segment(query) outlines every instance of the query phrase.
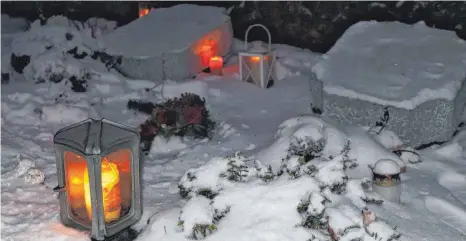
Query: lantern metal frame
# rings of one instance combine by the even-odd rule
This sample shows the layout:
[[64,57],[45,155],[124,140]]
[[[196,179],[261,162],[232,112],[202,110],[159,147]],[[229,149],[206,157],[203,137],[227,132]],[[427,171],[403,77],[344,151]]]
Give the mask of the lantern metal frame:
[[[54,191],[59,193],[58,196],[60,203],[60,219],[64,225],[78,229],[90,231],[91,237],[97,240],[102,240],[119,232],[137,222],[142,217],[142,204],[140,179],[139,148],[140,143],[139,132],[134,128],[104,119],[100,120],[88,119],[64,128],[58,131],[54,136],[54,146],[57,163],[57,172],[58,186],[54,188]],[[109,154],[122,149],[129,149],[131,153],[130,165],[131,169],[131,204],[128,212],[125,216],[111,224],[106,224],[104,218],[103,202],[101,180],[101,168],[102,158]],[[91,226],[87,225],[74,218],[70,213],[66,182],[66,175],[64,153],[68,151],[75,153],[85,158],[86,164],[88,169],[92,211]]]
[[[242,81],[247,81],[250,77],[255,84],[263,88],[267,88],[271,78],[273,80],[273,73],[275,65],[276,59],[276,52],[272,49],[271,36],[270,32],[264,25],[260,24],[254,24],[249,26],[245,34],[245,43],[244,52],[239,52],[239,74]],[[268,51],[264,53],[256,53],[248,52],[248,39],[249,31],[255,27],[259,27],[263,28],[266,32],[268,36]],[[260,79],[256,80],[254,77],[250,66],[247,65],[248,61],[245,61],[245,58],[250,58],[252,57],[259,57],[260,59],[259,65],[260,71]],[[264,64],[269,64],[268,73],[264,73],[265,68]],[[247,71],[247,75],[244,78],[245,73],[245,69]],[[265,58],[268,58],[266,63]]]

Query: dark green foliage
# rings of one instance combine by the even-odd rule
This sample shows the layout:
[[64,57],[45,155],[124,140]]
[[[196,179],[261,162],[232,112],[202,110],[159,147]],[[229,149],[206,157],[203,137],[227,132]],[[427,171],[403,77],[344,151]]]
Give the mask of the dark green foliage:
[[325,145],[325,140],[321,139],[317,141],[315,141],[310,138],[302,139],[297,139],[297,138],[292,141],[288,150],[289,155],[293,155],[302,157],[304,158],[300,160],[301,164],[302,165],[308,162],[313,159],[321,156]]
[[228,163],[228,168],[225,173],[220,174],[220,177],[226,178],[231,181],[240,182],[245,182],[247,179],[249,171],[247,165],[241,159],[245,158],[238,152],[236,152],[233,157],[230,157]]
[[263,166],[263,165],[256,161],[255,163],[254,161],[255,168],[257,173],[257,177],[267,183],[272,181],[274,180],[276,176],[273,171],[271,165],[270,165],[267,167]]
[[180,182],[178,185],[178,187],[180,196],[184,199],[187,199],[189,197],[191,190],[192,189],[188,189],[184,187]]
[[316,173],[318,170],[316,166],[311,164],[307,164],[302,167],[302,172],[307,175],[313,177],[314,177]]
[[306,228],[317,230],[321,230],[326,231],[327,227],[328,219],[325,214],[325,208],[318,212],[310,212],[308,211],[311,204],[311,199],[313,195],[319,195],[323,198],[321,204],[325,206],[330,203],[330,200],[320,194],[314,193],[310,193],[312,194],[308,194],[303,198],[301,200],[296,209],[303,219],[302,223],[300,225]]
[[347,177],[345,178],[343,183],[336,184],[329,187],[331,192],[336,194],[340,195],[346,192],[346,186],[348,178]]
[[324,213],[320,213],[322,214],[314,215],[307,215],[301,225],[306,228],[312,229],[315,230],[325,230],[327,229],[327,225],[328,219]]
[[348,154],[351,148],[351,144],[350,140],[347,140],[340,155],[344,158],[343,159],[342,161],[344,166],[344,170],[349,169],[347,168],[351,169],[355,168],[359,165],[358,164],[355,159],[351,159]]
[[213,192],[213,191],[207,188],[203,188],[198,190],[197,191],[196,193],[201,196],[203,196],[209,199],[214,199],[218,194],[217,192]]
[[214,213],[214,218],[213,223],[217,224],[220,220],[226,216],[230,211],[230,207],[225,208],[227,209],[221,211],[217,209],[214,210],[215,214]]
[[217,226],[214,224],[195,224],[193,228],[193,230],[191,238],[195,240],[199,240],[204,238],[211,234],[212,233],[217,230]]

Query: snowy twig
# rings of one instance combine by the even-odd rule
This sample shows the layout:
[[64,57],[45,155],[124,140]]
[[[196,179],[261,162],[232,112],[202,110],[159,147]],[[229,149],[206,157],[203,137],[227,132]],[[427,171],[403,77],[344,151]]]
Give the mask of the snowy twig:
[[380,121],[377,121],[375,125],[376,126],[371,126],[368,132],[372,132],[374,127],[380,127],[379,131],[375,132],[377,135],[381,133],[388,123],[389,119],[390,119],[390,115],[388,110],[388,106],[387,105],[384,109],[384,111],[383,115],[380,119]]

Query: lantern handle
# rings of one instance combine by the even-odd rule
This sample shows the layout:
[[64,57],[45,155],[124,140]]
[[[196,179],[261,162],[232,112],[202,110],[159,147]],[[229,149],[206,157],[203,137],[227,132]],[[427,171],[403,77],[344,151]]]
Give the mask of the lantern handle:
[[247,51],[248,47],[248,35],[250,30],[255,27],[262,27],[266,32],[268,36],[268,51],[271,52],[271,36],[270,32],[267,28],[267,27],[262,24],[254,24],[250,26],[249,26],[247,30],[246,29],[245,38],[245,50],[243,51]]

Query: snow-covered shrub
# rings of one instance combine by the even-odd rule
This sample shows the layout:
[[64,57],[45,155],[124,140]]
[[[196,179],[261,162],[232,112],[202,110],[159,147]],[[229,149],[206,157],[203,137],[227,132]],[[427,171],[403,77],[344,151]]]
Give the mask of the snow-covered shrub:
[[209,235],[217,230],[217,223],[230,211],[229,207],[223,210],[216,209],[211,205],[212,201],[205,197],[201,196],[197,196],[190,199],[186,204],[181,211],[179,219],[177,225],[180,231],[184,232],[185,236],[197,240],[202,239]]
[[39,56],[30,64],[24,69],[24,75],[26,79],[38,83],[42,83],[46,82],[59,83],[63,82],[64,84],[69,86],[75,92],[83,92],[87,91],[88,81],[93,77],[92,70],[87,68],[80,62],[60,52],[49,52]]
[[17,34],[11,44],[12,52],[18,55],[25,55],[29,56],[33,59],[37,56],[46,52],[51,51],[66,52],[77,47],[77,54],[87,53],[87,55],[92,55],[93,51],[100,50],[103,46],[99,43],[98,38],[101,34],[111,31],[116,27],[116,22],[98,18],[92,18],[85,22],[74,21],[62,16],[53,16],[48,19],[45,25],[41,25],[39,19],[31,24],[31,27],[28,31]]
[[198,168],[188,170],[184,176],[183,176],[178,184],[179,192],[182,197],[188,199],[193,197],[199,195],[212,199],[226,186],[232,186],[234,182],[245,182],[250,180],[256,176],[255,170],[245,165],[248,159],[239,152],[236,152],[233,156],[225,158],[214,158],[203,166]]
[[292,139],[288,152],[290,156],[299,156],[303,158],[299,161],[303,164],[304,164],[317,157],[320,157],[324,148],[325,144],[325,139],[321,138],[320,139],[316,141],[312,138],[308,136],[307,136],[303,138],[298,138],[296,137]]
[[329,204],[331,201],[319,192],[311,192],[302,199],[298,205],[297,209],[298,213],[302,216],[303,220],[301,224],[302,226],[310,229],[321,230],[326,230],[327,226],[328,219],[324,212],[327,204]]
[[288,151],[288,155],[283,160],[282,166],[279,175],[286,173],[292,178],[298,178],[302,175],[307,175],[316,179],[319,183],[322,189],[329,188],[333,193],[341,194],[345,191],[346,183],[348,178],[345,172],[346,168],[355,168],[357,165],[356,160],[350,158],[348,154],[351,148],[351,142],[347,140],[337,155],[324,155],[323,151],[327,143],[323,136],[317,139],[310,136],[305,136],[301,139],[292,139]]
[[197,240],[205,237],[217,229],[214,223],[214,215],[215,213],[210,204],[210,200],[202,196],[198,196],[189,200],[182,210],[179,219],[178,225],[180,229],[184,232],[186,236]]
[[[366,208],[368,202],[382,204],[377,195],[371,193],[368,179],[353,179],[348,177],[346,172],[357,167],[357,160],[351,155],[352,143],[349,138],[335,128],[333,137],[328,136],[325,123],[313,120],[296,128],[284,127],[279,131],[294,138],[288,138],[288,148],[283,148],[284,153],[281,167],[278,173],[274,172],[272,165],[266,165],[260,161],[249,159],[238,152],[227,158],[216,158],[197,168],[189,170],[182,178],[179,184],[181,196],[189,199],[179,219],[178,226],[182,228],[185,237],[196,239],[218,240],[235,232],[235,239],[245,240],[266,234],[274,240],[306,241],[354,240],[376,241],[381,237],[399,237],[395,230],[380,220],[376,220],[367,225],[363,225],[363,214],[357,211]],[[199,218],[186,218],[190,215],[199,216]],[[334,142],[336,146],[330,147]],[[391,239],[381,239],[387,241]]]
[[246,158],[239,152],[235,152],[234,156],[230,157],[228,161],[228,168],[224,173],[220,174],[220,177],[225,178],[226,178],[230,181],[240,182],[244,182],[248,179],[249,175],[248,165],[247,167],[245,163]]
[[[2,51],[9,55],[2,54],[2,61],[10,64],[11,69],[2,63],[2,73],[11,72],[10,69],[20,74],[24,74],[26,80],[40,83],[46,81],[50,81],[54,83],[60,82],[64,79],[69,79],[74,91],[82,92],[85,91],[85,82],[89,79],[89,75],[92,71],[86,67],[83,74],[69,69],[77,66],[69,59],[80,60],[87,58],[86,61],[99,60],[105,64],[107,68],[112,67],[118,62],[118,57],[108,56],[103,52],[104,46],[99,41],[99,36],[113,30],[116,26],[116,22],[108,21],[104,19],[92,18],[85,22],[74,21],[70,20],[63,16],[52,16],[43,26],[39,19],[32,23],[29,31],[15,33],[13,38],[9,41],[2,43]],[[8,57],[9,61],[3,61]]]
[[256,176],[260,179],[267,183],[272,181],[276,178],[276,174],[274,173],[272,168],[271,165],[266,166],[259,161],[255,160],[257,161],[254,161],[254,165],[256,172]]

